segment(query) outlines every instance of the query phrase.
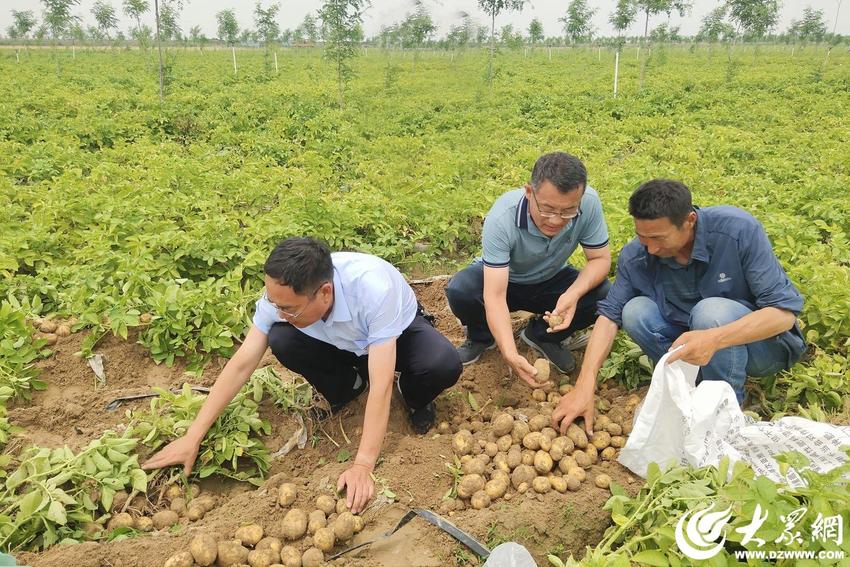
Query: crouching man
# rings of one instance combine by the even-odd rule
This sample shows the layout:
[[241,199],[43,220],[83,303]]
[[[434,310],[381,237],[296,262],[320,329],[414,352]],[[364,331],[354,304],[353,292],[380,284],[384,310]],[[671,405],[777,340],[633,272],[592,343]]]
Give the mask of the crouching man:
[[189,474],[206,432],[258,366],[268,346],[283,366],[305,377],[328,401],[333,413],[368,389],[362,438],[354,462],[338,479],[338,490],[346,489],[348,506],[357,514],[374,495],[374,484],[371,477],[387,429],[395,372],[400,372],[398,383],[414,431],[425,434],[435,422],[434,399],[457,381],[463,367],[454,346],[426,320],[409,285],[398,270],[380,258],[366,254],[342,252],[332,253],[324,244],[311,238],[289,238],[279,243],[265,262],[265,292],[257,304],[252,326],[239,349],[225,367],[185,436],[170,443],[142,465],[148,470],[181,463]]
[[606,298],[599,305],[599,316],[592,332],[575,389],[562,398],[552,417],[564,432],[576,417],[583,417],[589,432],[592,428],[596,376],[612,346],[618,327],[622,327],[655,364],[668,351],[681,346],[667,361],[682,360],[700,366],[698,380],[723,380],[730,384],[740,404],[744,400],[746,376],[768,376],[791,367],[805,351],[805,343],[796,320],[804,301],[777,260],[763,227],[751,214],[729,205],[695,209],[689,189],[682,182],[658,179],[643,184],[630,196],[629,209],[638,236],[626,245],[618,257],[616,279]]

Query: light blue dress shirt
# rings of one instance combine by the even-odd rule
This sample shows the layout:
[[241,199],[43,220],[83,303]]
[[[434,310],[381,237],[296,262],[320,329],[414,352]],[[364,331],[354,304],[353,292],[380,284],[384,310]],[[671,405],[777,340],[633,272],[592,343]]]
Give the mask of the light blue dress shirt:
[[[325,321],[321,319],[311,325],[298,330],[312,337],[358,355],[365,355],[369,346],[382,343],[399,336],[412,322],[418,312],[418,303],[413,291],[400,272],[392,265],[378,257],[366,254],[347,252],[336,252],[331,254],[334,271],[334,302],[330,313]],[[263,334],[268,334],[273,324],[284,321],[278,314],[275,307],[264,297],[257,301],[253,323]]]

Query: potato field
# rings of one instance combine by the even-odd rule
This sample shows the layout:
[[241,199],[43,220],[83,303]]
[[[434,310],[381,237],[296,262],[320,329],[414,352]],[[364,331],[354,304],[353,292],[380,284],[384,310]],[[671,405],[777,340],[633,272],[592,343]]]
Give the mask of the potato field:
[[[599,379],[594,435],[575,425],[564,436],[551,427],[552,409],[576,378],[552,371],[550,389],[533,390],[511,373],[496,349],[489,351],[437,400],[437,426],[424,436],[413,432],[396,391],[387,434],[374,476],[377,494],[365,511],[354,516],[336,491],[337,478],[354,458],[362,432],[365,395],[322,424],[309,417],[318,397],[301,377],[283,368],[271,353],[209,431],[189,479],[179,466],[145,472],[139,463],[187,430],[221,369],[244,338],[263,287],[263,262],[276,241],[305,234],[324,239],[332,249],[373,253],[400,268],[443,334],[459,345],[465,333],[445,301],[446,278],[480,254],[483,217],[499,194],[526,184],[537,156],[560,149],[581,158],[602,201],[615,255],[635,234],[627,197],[643,182],[660,176],[686,182],[699,206],[730,204],[746,209],[763,224],[781,264],[806,300],[800,320],[809,351],[790,371],[748,382],[747,411],[761,421],[792,415],[835,424],[850,424],[850,52],[815,45],[683,45],[625,46],[620,54],[618,95],[613,97],[614,47],[499,49],[488,86],[486,50],[364,50],[353,64],[355,72],[340,106],[337,77],[319,48],[277,49],[276,69],[261,49],[237,49],[239,71],[233,74],[231,49],[167,49],[161,100],[156,49],[0,48],[0,550],[33,567],[248,565],[463,566],[484,564],[470,549],[430,524],[415,518],[395,535],[333,559],[337,552],[385,534],[411,508],[431,509],[490,548],[511,540],[527,547],[539,565],[744,565],[729,549],[756,549],[732,531],[723,553],[704,563],[684,556],[674,545],[675,520],[701,497],[726,498],[742,513],[734,527],[745,525],[757,505],[777,517],[805,506],[807,518],[837,515],[850,528],[849,465],[827,474],[805,473],[808,486],[791,489],[754,475],[745,465],[696,468],[660,463],[643,480],[616,462],[651,378],[646,357],[621,333]],[[784,565],[849,564],[850,538],[824,549],[848,553],[842,561],[779,560]],[[785,526],[776,518],[763,531],[779,538]],[[521,342],[520,351],[533,363],[538,356]],[[529,315],[512,316],[517,333]],[[805,469],[795,454],[787,462]]]

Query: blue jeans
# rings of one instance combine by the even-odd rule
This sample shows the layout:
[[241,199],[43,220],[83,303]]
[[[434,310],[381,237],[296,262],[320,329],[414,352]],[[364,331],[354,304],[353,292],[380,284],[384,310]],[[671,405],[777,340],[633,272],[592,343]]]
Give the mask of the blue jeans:
[[[625,305],[622,314],[623,328],[655,364],[666,353],[673,342],[683,333],[689,330],[702,330],[722,326],[737,320],[753,311],[735,301],[719,297],[703,299],[691,311],[688,328],[670,323],[664,319],[656,303],[648,297],[640,296],[632,299]],[[768,376],[788,368],[789,353],[787,348],[779,339],[780,335],[745,345],[735,346],[717,351],[706,366],[701,367],[697,383],[703,380],[723,380],[731,385],[740,405],[744,399],[744,386],[747,376]]]

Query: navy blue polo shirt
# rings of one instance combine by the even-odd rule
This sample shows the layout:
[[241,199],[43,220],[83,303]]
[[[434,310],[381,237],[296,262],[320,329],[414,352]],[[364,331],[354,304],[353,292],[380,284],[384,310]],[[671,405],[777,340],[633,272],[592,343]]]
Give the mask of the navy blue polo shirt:
[[[803,298],[788,277],[775,255],[763,227],[751,214],[732,206],[715,206],[697,210],[694,245],[691,258],[695,273],[699,274],[695,281],[699,299],[722,297],[736,301],[752,310],[768,307],[775,307],[799,314],[803,305]],[[636,296],[645,296],[653,300],[659,307],[663,317],[672,324],[688,327],[690,313],[681,308],[697,299],[684,290],[689,302],[683,302],[682,294],[670,294],[669,283],[686,274],[667,274],[671,266],[649,253],[636,237],[624,247],[618,256],[616,279],[606,298],[598,304],[598,313],[622,326],[622,311],[627,302]],[[806,348],[799,326],[795,323],[794,328],[782,337],[791,354],[798,358]]]

